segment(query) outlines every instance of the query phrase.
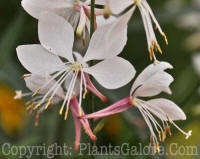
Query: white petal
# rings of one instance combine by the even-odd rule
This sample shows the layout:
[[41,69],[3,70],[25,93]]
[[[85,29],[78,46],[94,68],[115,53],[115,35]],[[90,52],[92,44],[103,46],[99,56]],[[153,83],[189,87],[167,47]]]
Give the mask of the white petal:
[[[48,82],[48,81],[51,77],[49,76],[44,77],[46,76],[44,76],[36,75],[32,75],[29,77],[25,78],[26,86],[33,92],[34,92],[39,88],[41,88],[44,84]],[[55,80],[52,80],[46,87],[42,88],[39,92],[39,94],[46,94],[50,89],[56,82]],[[64,92],[62,88],[63,87],[59,87],[56,93],[56,94],[58,97],[62,97],[64,96]]]
[[[83,57],[80,53],[76,52],[72,53],[74,54],[76,61],[81,62],[83,61]],[[88,67],[89,65],[86,63],[82,63],[83,68],[84,67]]]
[[69,7],[73,7],[74,2],[72,1],[74,0],[66,0],[68,1],[64,0],[22,0],[21,5],[22,3],[23,8],[32,16],[33,16],[33,17],[38,19],[41,13],[46,11],[57,12],[55,13],[59,12],[59,10],[65,9]]
[[162,98],[158,98],[160,99],[153,99],[146,102],[144,103],[147,104],[148,104],[148,109],[158,117],[163,120],[168,120],[167,117],[167,116],[172,120],[186,120],[186,116],[184,112],[173,102],[169,100]]
[[196,71],[200,76],[200,54],[195,54],[197,55],[193,55],[193,64]]
[[150,78],[140,85],[138,85],[138,89],[136,91],[134,95],[136,97],[149,97],[157,95],[161,93],[161,92],[165,92],[169,94],[171,94],[171,90],[170,90],[169,86],[173,81],[174,80],[172,76],[169,74],[163,71],[160,71],[155,74],[153,74]]
[[40,45],[21,45],[23,46],[18,46],[16,50],[17,50],[17,54],[18,58],[22,64],[29,72],[39,74],[50,74],[54,72],[60,68],[63,64],[59,57],[50,53],[44,48]]
[[39,38],[42,45],[51,52],[55,54],[56,55],[61,56],[67,59],[71,62],[73,62],[72,50],[74,39],[74,31],[71,25],[63,18],[55,14],[48,12],[44,12],[46,13],[42,13],[39,19],[39,24],[38,26]]
[[136,79],[133,85],[131,90],[131,94],[133,93],[138,86],[142,85],[158,72],[161,71],[163,71],[167,69],[172,69],[173,67],[173,66],[166,62],[160,62],[159,64],[155,65],[156,64],[151,64],[142,71]]
[[133,10],[133,9],[127,13],[122,16],[112,23],[99,27],[97,29],[94,33],[91,39],[88,49],[84,58],[85,61],[94,60],[99,60],[109,58],[116,56],[121,53],[127,41],[127,24],[132,14]]
[[92,75],[97,81],[99,83],[104,87],[108,89],[114,89],[119,88],[125,85],[129,82],[131,81],[134,76],[136,71],[135,70],[133,66],[126,60],[120,57],[115,57],[113,58],[107,59],[89,68],[85,68],[84,71]]
[[116,17],[112,16],[111,16],[107,19],[104,18],[104,16],[97,16],[96,19],[98,28],[99,27],[100,27],[104,25],[114,23],[112,22],[116,21]]
[[128,7],[131,5],[133,5],[133,0],[109,0],[109,6],[112,12],[112,13],[117,14],[121,13],[122,12]]

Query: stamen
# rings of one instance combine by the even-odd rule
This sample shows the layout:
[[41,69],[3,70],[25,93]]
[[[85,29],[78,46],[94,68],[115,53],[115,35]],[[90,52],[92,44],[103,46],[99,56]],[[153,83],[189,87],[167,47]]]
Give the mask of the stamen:
[[84,99],[85,99],[88,92],[87,89],[84,91],[83,98]]
[[168,115],[166,115],[170,123],[176,127],[180,132],[186,136],[185,138],[188,139],[192,134],[192,130],[191,130],[187,133],[184,131],[173,122],[174,121],[170,119]]
[[66,120],[68,116],[69,109],[69,105],[67,105],[65,115],[64,120]]
[[166,45],[168,45],[168,41],[167,37],[163,31],[161,34],[164,38]]
[[165,142],[166,137],[166,133],[165,130],[162,134],[162,142]]
[[107,1],[107,5],[106,3],[103,14],[105,19],[108,19],[112,13],[109,5]]
[[60,109],[59,114],[62,115],[64,108],[65,105],[62,105]]
[[47,105],[46,103],[45,110],[50,106],[48,105],[50,105],[53,98],[52,95],[48,100]]
[[155,154],[157,152],[156,143],[152,144],[154,145],[153,148],[153,153]]
[[37,88],[39,89],[36,89],[32,96],[33,97],[38,94],[41,89],[42,88]]
[[159,143],[158,141],[156,147],[157,147],[157,151],[159,154],[160,150]]
[[80,18],[78,26],[76,31],[76,35],[79,37],[81,37],[82,34],[84,29],[85,29],[87,19],[85,13],[84,14],[84,10],[81,6],[80,13]]
[[167,125],[167,128],[169,136],[172,136],[171,130],[169,125],[168,127]]
[[27,111],[33,107],[33,106],[37,103],[33,102],[27,106],[26,111]]
[[22,77],[23,79],[31,76],[31,74],[24,74]]

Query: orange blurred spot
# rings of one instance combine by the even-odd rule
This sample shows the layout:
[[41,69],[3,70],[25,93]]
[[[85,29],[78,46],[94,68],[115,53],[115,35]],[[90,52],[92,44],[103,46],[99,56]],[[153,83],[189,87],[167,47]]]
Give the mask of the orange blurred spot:
[[1,84],[0,85],[0,124],[2,128],[5,132],[8,135],[12,136],[21,131],[24,127],[25,123],[26,113],[24,105],[22,101],[20,100],[14,100],[15,93],[12,89],[5,85]]
[[104,129],[108,135],[111,139],[113,138],[114,140],[119,138],[120,132],[121,134],[121,130],[123,126],[123,125],[120,115],[113,115],[111,116],[106,118],[106,122],[104,128]]

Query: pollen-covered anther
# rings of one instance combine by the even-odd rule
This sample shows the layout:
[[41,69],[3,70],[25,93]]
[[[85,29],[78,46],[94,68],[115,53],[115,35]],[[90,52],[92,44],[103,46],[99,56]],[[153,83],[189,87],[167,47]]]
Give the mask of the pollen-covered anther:
[[63,114],[64,106],[63,104],[60,109],[59,114],[62,115]]
[[169,136],[172,136],[171,130],[170,126],[167,126],[167,128]]
[[83,94],[83,99],[85,99],[88,92],[87,89],[86,89]]
[[34,110],[38,109],[42,104],[42,102],[40,102],[32,109]]
[[107,19],[111,16],[109,15],[112,15],[112,12],[109,5],[110,4],[106,4],[103,12],[104,18]]
[[24,74],[22,77],[23,79],[31,76],[31,74]]
[[153,153],[155,154],[157,151],[157,146],[155,142],[153,145]]
[[149,49],[149,55],[151,62],[153,60],[154,50],[152,44]]
[[78,62],[74,62],[71,66],[71,70],[74,72],[79,72],[81,70],[82,66],[82,64]]
[[165,130],[162,134],[162,142],[165,142],[166,136],[166,132]]
[[27,111],[31,109],[31,108],[37,103],[33,102],[29,104],[28,103],[26,110]]
[[168,45],[168,41],[167,37],[163,31],[161,34],[163,37],[165,41],[166,45]]
[[32,98],[33,97],[38,94],[41,89],[42,88],[37,88],[39,89],[36,89],[34,93],[32,94]]
[[69,108],[69,106],[66,107],[66,108],[64,120],[66,120],[68,116]]
[[45,109],[47,109],[51,103],[53,98],[54,97],[50,97],[48,100],[47,105],[46,103]]
[[157,150],[158,154],[160,151],[159,142],[156,143]]
[[160,44],[155,43],[157,49],[160,54],[162,54],[163,53],[159,45]]

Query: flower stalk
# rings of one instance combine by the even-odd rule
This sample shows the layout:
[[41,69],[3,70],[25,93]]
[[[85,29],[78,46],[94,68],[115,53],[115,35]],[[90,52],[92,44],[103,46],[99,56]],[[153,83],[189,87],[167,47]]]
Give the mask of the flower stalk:
[[[91,16],[90,23],[90,38],[91,38],[95,30],[95,0],[91,0],[91,12],[90,10],[91,15],[89,16]],[[90,111],[91,113],[95,112],[94,103],[94,97],[92,93],[89,94],[89,99]],[[91,121],[91,127],[93,131],[94,128],[94,120]],[[97,144],[96,143],[95,141],[91,141],[91,143],[93,146]],[[94,65],[93,64],[93,60],[90,61],[90,66]],[[93,155],[90,157],[93,159],[95,159],[95,156]],[[91,78],[91,81],[93,81],[93,78]]]

